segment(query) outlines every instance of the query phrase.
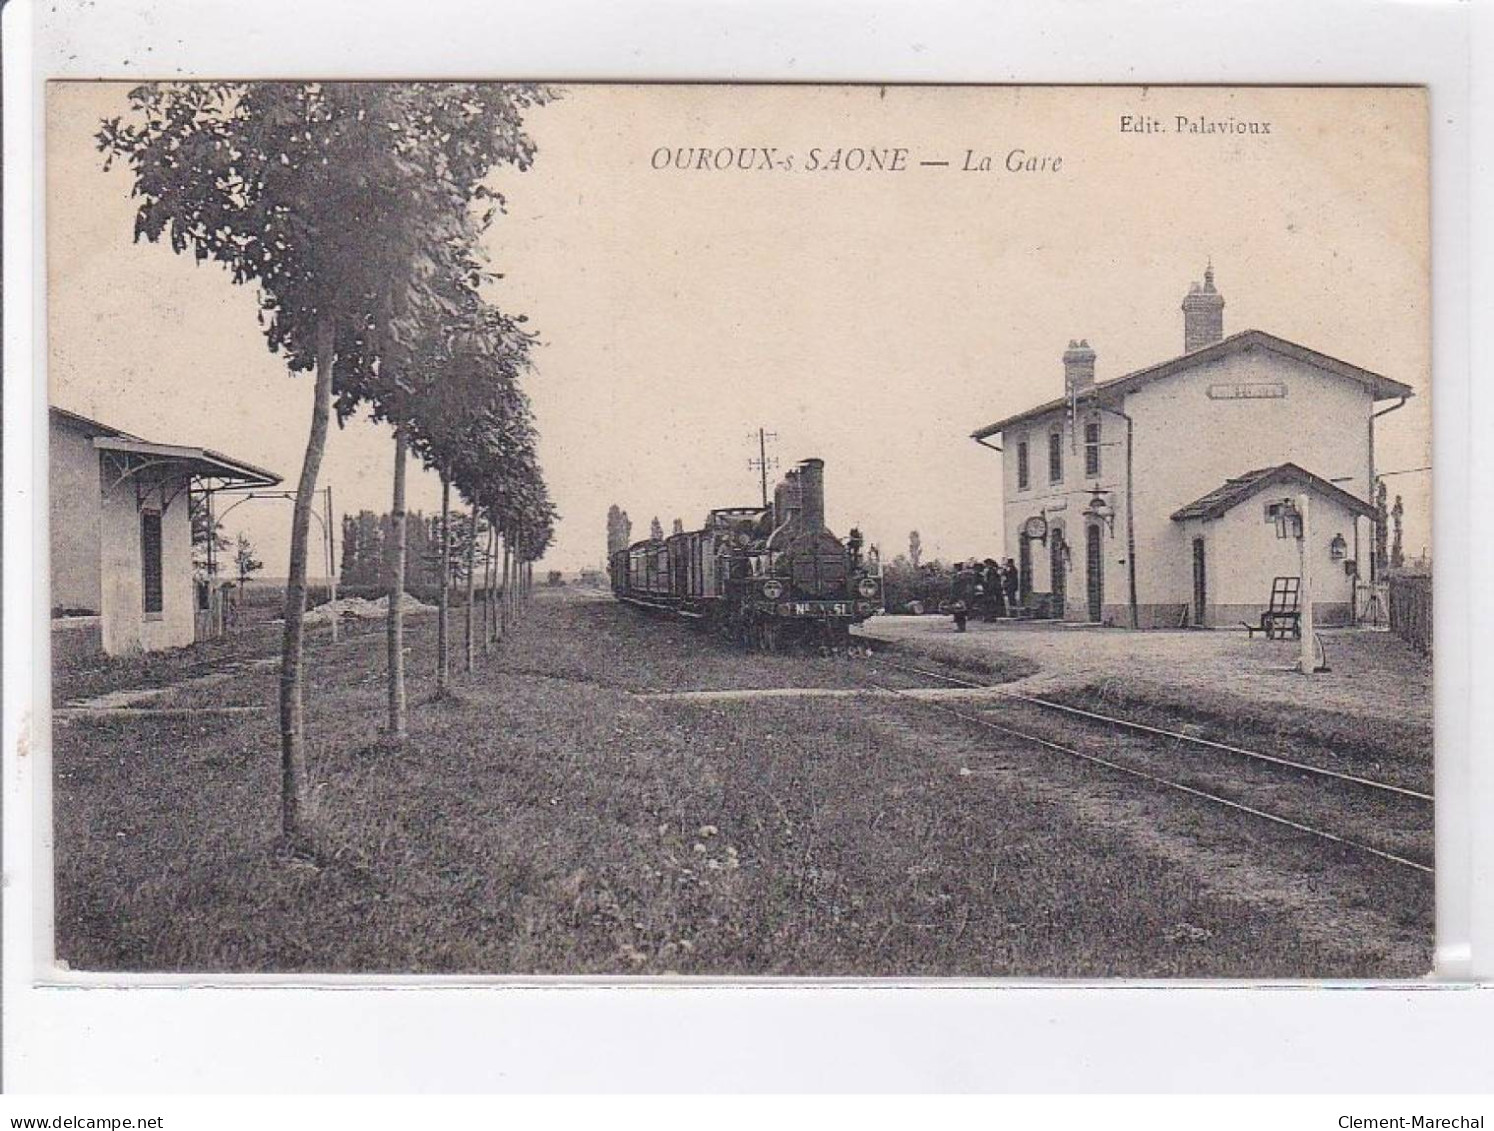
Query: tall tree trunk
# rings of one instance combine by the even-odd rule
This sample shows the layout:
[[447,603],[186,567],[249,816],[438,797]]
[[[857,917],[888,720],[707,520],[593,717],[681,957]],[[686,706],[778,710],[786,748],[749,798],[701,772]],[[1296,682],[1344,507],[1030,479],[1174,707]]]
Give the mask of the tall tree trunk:
[[514,559],[514,617],[516,625],[522,617],[523,581],[523,563],[522,559],[523,547],[523,541],[521,536],[516,533]]
[[522,596],[522,576],[523,564],[521,559],[522,547],[522,541],[516,534],[513,562],[513,610],[514,624],[518,624],[522,614],[521,604]]
[[465,671],[470,674],[475,670],[475,584],[477,521],[478,511],[475,502],[470,509],[467,537],[466,572],[465,644]]
[[403,635],[403,598],[406,567],[407,532],[406,497],[407,434],[403,423],[395,423],[395,456],[391,513],[391,544],[387,554],[387,586],[389,603],[387,617],[388,715],[388,736],[401,741],[406,735],[407,704],[406,699]]
[[312,846],[304,728],[304,619],[306,603],[307,548],[312,505],[329,426],[336,327],[329,316],[321,316],[316,324],[316,369],[312,421],[293,510],[289,570],[285,602],[280,691],[282,833],[290,845],[304,849]]
[[496,545],[493,517],[489,512],[487,527],[487,536],[484,569],[483,634],[484,638],[483,643],[484,655],[489,653],[494,639],[495,611],[493,601],[493,590],[496,573],[496,564],[494,553]]
[[451,539],[450,486],[449,470],[443,465],[440,474],[442,515],[441,528],[438,609],[437,699],[446,696],[449,677],[449,616]]
[[506,528],[503,537],[502,586],[500,595],[501,603],[501,619],[500,630],[501,634],[506,635],[510,629],[511,597],[511,586],[510,582],[511,564],[511,535]]

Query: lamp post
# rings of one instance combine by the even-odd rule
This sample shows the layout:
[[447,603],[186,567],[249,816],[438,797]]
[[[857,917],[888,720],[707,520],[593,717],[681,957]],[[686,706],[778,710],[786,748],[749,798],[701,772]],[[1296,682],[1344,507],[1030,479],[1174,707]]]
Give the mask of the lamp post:
[[1315,649],[1314,613],[1312,589],[1312,540],[1309,496],[1304,493],[1292,498],[1286,498],[1272,508],[1279,538],[1293,537],[1297,540],[1299,556],[1298,621],[1300,642],[1299,659],[1295,669],[1303,674],[1313,674],[1318,671]]
[[1301,674],[1314,674],[1316,666],[1311,567],[1311,550],[1312,544],[1309,496],[1304,493],[1297,497],[1296,503],[1300,518],[1298,538],[1300,565],[1300,613],[1301,645],[1298,667]]

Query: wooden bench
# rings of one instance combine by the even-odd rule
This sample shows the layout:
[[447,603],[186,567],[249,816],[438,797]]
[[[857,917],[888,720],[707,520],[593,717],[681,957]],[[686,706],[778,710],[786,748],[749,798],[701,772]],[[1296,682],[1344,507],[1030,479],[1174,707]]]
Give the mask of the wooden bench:
[[1264,632],[1267,639],[1285,639],[1288,635],[1299,640],[1301,635],[1300,610],[1300,578],[1295,576],[1277,576],[1273,581],[1268,609],[1261,613],[1258,625],[1244,624],[1251,639],[1257,631]]

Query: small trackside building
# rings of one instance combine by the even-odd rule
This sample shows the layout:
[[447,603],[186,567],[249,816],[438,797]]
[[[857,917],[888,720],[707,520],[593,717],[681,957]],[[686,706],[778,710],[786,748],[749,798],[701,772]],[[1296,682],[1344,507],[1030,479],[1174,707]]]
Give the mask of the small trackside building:
[[[1304,552],[1313,555],[1308,565],[1317,624],[1344,624],[1351,618],[1354,583],[1345,531],[1353,530],[1361,520],[1374,520],[1373,506],[1290,462],[1280,466],[1249,471],[1173,513],[1171,519],[1178,524],[1194,561],[1193,620],[1206,625],[1257,623],[1263,607],[1261,579],[1282,576],[1301,576]],[[1309,501],[1312,539],[1309,546],[1300,546],[1296,538],[1276,537],[1276,509],[1284,499],[1296,499],[1306,495]]]
[[1278,538],[1270,506],[1304,493],[1311,497],[1311,574],[1319,624],[1343,623],[1353,616],[1354,577],[1366,570],[1373,546],[1374,418],[1398,407],[1414,394],[1410,386],[1257,329],[1223,336],[1223,302],[1210,267],[1184,300],[1184,353],[1112,380],[1095,381],[1096,354],[1086,340],[1072,340],[1063,356],[1063,396],[982,427],[971,438],[1002,453],[1005,554],[1018,563],[1025,604],[1040,613],[1069,620],[1141,627],[1226,626],[1255,620],[1268,605],[1273,577],[1300,574],[1296,540]]
[[50,571],[54,659],[62,660],[95,652],[120,655],[192,644],[196,625],[189,501],[191,492],[266,487],[281,483],[278,475],[203,448],[155,443],[53,406],[49,421]]

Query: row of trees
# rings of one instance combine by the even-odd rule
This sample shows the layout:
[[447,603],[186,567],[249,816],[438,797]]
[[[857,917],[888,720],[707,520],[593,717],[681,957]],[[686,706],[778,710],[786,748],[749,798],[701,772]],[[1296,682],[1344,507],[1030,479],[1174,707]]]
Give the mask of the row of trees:
[[1375,576],[1383,579],[1392,571],[1403,569],[1406,564],[1403,543],[1404,504],[1400,495],[1395,496],[1393,506],[1389,504],[1387,487],[1384,479],[1378,479],[1375,495],[1376,521],[1374,538]]
[[[440,477],[444,516],[454,490],[468,503],[468,584],[471,588],[480,517],[504,593],[514,594],[552,538],[556,516],[537,463],[533,417],[518,378],[530,367],[533,335],[483,296],[491,277],[481,242],[504,202],[487,182],[499,167],[529,168],[536,147],[522,125],[525,112],[553,96],[533,84],[229,83],[150,83],[130,91],[128,115],[103,122],[97,141],[107,160],[128,162],[139,201],[134,236],[225,266],[235,284],[255,287],[267,346],[285,357],[290,372],[314,375],[309,431],[293,508],[280,681],[281,825],[294,848],[310,847],[314,832],[305,754],[303,650],[309,522],[329,427],[364,412],[393,432],[394,465],[390,512],[387,735],[397,743],[407,732],[402,610],[407,558],[406,484],[411,453]],[[438,695],[446,694],[449,676],[448,577],[453,523],[442,522]],[[472,662],[470,601],[468,663]]]
[[[378,514],[367,509],[342,517],[338,579],[340,587],[363,588],[384,585],[388,576],[388,559],[395,542],[394,520],[389,513]],[[442,517],[415,511],[406,514],[406,587],[434,590],[440,582],[443,547],[446,540]],[[479,531],[475,544],[469,536],[470,514],[458,510],[451,513],[451,550],[447,560],[447,575],[457,585],[466,580],[469,549],[485,565],[487,520],[478,512]]]
[[[631,543],[632,523],[626,512],[614,504],[609,509],[607,519],[607,542],[609,558],[619,550],[627,548]],[[664,537],[663,525],[656,515],[650,522],[650,538],[654,541],[662,541]],[[671,533],[677,535],[686,532],[682,518],[675,518],[672,524]]]

